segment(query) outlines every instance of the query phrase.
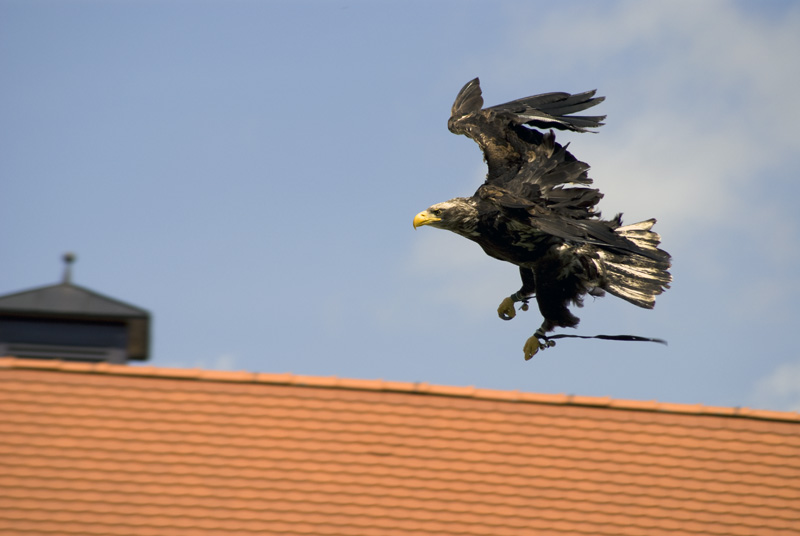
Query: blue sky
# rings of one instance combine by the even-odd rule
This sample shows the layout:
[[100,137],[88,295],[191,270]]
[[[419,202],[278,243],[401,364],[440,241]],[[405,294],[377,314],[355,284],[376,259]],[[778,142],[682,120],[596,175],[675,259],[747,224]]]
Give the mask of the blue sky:
[[[173,1],[0,1],[0,250],[6,261],[0,277],[0,294],[58,282],[63,251],[76,251],[75,282],[153,312],[152,364],[391,380],[713,405],[800,410],[799,290],[800,221],[795,205],[800,193],[800,108],[795,93],[800,84],[800,5],[793,2],[674,1],[559,2]],[[600,206],[607,216],[622,210],[628,223],[656,216],[664,247],[674,255],[674,285],[650,312],[610,297],[586,302],[577,334],[626,333],[666,338],[670,345],[568,340],[525,363],[521,346],[542,321],[533,308],[510,322],[498,320],[495,310],[501,299],[520,287],[515,267],[489,259],[473,243],[430,227],[413,231],[411,218],[430,204],[475,191],[486,171],[476,144],[446,130],[450,106],[462,84],[480,75],[487,106],[540,92],[597,90],[608,98],[598,110],[609,118],[598,134],[560,135],[576,156],[592,165],[591,175],[606,196]]]

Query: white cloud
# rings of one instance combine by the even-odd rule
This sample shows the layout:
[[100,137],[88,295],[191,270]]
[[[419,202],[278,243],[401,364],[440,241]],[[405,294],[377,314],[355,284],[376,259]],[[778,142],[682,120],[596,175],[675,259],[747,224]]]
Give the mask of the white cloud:
[[771,373],[757,382],[750,396],[753,406],[757,408],[767,408],[788,411],[795,411],[800,412],[800,360],[784,363],[779,366]]
[[660,221],[659,230],[687,231],[704,224],[722,221],[736,203],[734,183],[743,179],[743,170],[748,167],[748,154],[746,140],[725,131],[702,132],[702,127],[690,121],[661,117],[657,114],[645,113],[627,126],[622,132],[617,131],[582,144],[578,153],[580,158],[589,162],[593,168],[591,174],[597,185],[606,195],[600,206],[607,216],[617,212],[624,212],[629,222],[656,216]]
[[[574,154],[593,165],[593,175],[607,196],[601,206],[606,214],[648,209],[632,216],[637,219],[657,215],[663,221],[662,228],[696,229],[698,224],[719,223],[760,198],[768,179],[764,177],[765,168],[800,152],[800,139],[795,130],[800,120],[800,106],[795,106],[792,88],[800,87],[800,65],[789,52],[800,50],[800,9],[795,7],[779,18],[747,12],[739,4],[723,0],[707,1],[645,2],[638,0],[612,4],[576,4],[571,11],[559,9],[542,17],[518,17],[511,55],[504,51],[500,70],[514,70],[515,76],[497,76],[502,84],[520,86],[520,76],[535,77],[535,87],[543,87],[543,78],[557,80],[583,73],[609,97],[601,111],[609,114],[608,124],[596,138],[575,140]],[[559,55],[554,58],[540,58],[541,42],[559,42]],[[545,65],[521,71],[520,65],[530,64],[533,57]],[[570,62],[555,61],[560,57],[571,58]],[[539,20],[525,31],[522,26]],[[656,207],[658,214],[648,213]]]

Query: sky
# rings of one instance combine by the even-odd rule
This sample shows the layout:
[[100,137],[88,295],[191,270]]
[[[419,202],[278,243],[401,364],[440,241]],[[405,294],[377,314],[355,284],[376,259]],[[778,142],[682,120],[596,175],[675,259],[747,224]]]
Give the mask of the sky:
[[[0,255],[0,295],[60,282],[63,252],[76,252],[73,282],[152,312],[151,365],[372,379],[800,412],[799,288],[800,108],[800,4],[789,1],[412,1],[138,1],[0,0]],[[544,92],[597,90],[608,99],[595,110],[609,117],[597,134],[559,133],[605,194],[599,206],[607,217],[622,211],[628,224],[655,216],[663,247],[673,255],[673,286],[647,311],[615,298],[587,299],[576,334],[630,334],[667,339],[669,344],[568,339],[524,362],[522,345],[542,321],[535,306],[506,323],[497,317],[497,305],[520,286],[516,267],[486,257],[477,245],[442,230],[412,227],[413,215],[434,203],[474,193],[487,171],[475,143],[446,129],[450,108],[461,85],[479,75],[486,106]]]

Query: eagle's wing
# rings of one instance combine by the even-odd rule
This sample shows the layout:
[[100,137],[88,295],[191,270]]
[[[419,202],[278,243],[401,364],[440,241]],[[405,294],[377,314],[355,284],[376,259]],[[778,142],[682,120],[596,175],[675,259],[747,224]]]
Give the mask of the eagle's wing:
[[603,101],[605,97],[594,97],[595,90],[574,95],[567,93],[549,93],[523,98],[507,103],[482,109],[483,101],[478,77],[466,84],[456,97],[448,124],[449,129],[456,134],[463,134],[476,141],[481,148],[488,166],[487,183],[500,178],[504,183],[513,178],[523,164],[529,161],[531,149],[542,141],[542,133],[526,127],[551,128],[581,132],[601,126],[605,116],[575,116],[569,115],[596,105]]
[[478,78],[465,84],[456,98],[448,125],[452,132],[465,135],[476,141],[483,151],[488,167],[486,182],[476,191],[476,196],[491,203],[507,217],[539,231],[568,241],[589,244],[654,257],[654,253],[643,249],[614,231],[621,223],[619,217],[606,221],[601,220],[595,206],[604,195],[590,186],[593,182],[588,176],[589,165],[576,159],[565,147],[555,142],[553,131],[543,133],[528,127],[551,128],[581,132],[601,125],[605,116],[573,116],[569,114],[587,109],[603,101],[604,97],[594,97],[595,90],[574,95],[566,93],[549,93],[525,98],[484,109]]

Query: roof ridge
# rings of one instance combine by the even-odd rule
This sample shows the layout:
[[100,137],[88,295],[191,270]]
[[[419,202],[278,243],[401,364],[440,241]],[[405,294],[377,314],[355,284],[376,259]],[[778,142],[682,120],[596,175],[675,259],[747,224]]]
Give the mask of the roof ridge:
[[727,407],[661,402],[655,400],[643,401],[563,394],[551,394],[479,388],[472,386],[451,386],[432,384],[425,382],[411,382],[341,378],[336,376],[311,376],[288,373],[269,373],[238,371],[220,371],[196,368],[190,369],[99,363],[94,363],[16,358],[17,357],[0,357],[0,369],[34,369],[75,373],[98,374],[221,382],[274,384],[336,389],[395,392],[401,393],[553,405],[581,406],[625,410],[744,418],[762,420],[800,422],[800,412],[788,412],[754,409],[743,407]]

